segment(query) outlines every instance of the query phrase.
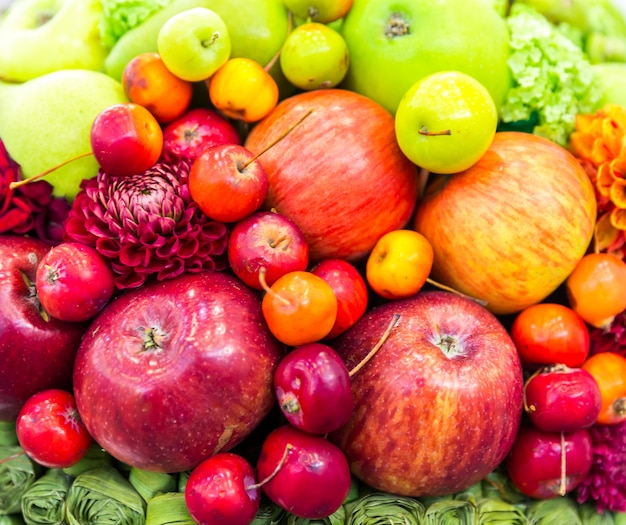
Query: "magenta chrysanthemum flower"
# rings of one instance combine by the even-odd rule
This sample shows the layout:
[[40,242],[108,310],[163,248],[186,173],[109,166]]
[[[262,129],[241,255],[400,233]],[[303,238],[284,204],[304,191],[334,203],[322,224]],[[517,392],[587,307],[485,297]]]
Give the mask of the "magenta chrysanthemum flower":
[[21,180],[20,167],[10,156],[2,140],[0,140],[0,234],[32,235],[53,244],[58,244],[62,239],[62,224],[67,216],[69,209],[69,204],[65,199],[52,197],[53,187],[47,182],[43,180],[28,183],[14,189],[9,188],[11,183]]
[[190,196],[187,181],[190,167],[186,161],[175,165],[159,163],[142,174],[127,177],[110,175],[101,170],[96,178],[84,180],[74,201],[65,225],[64,235],[66,239],[85,243],[94,247],[111,262],[118,289],[133,288],[140,286],[149,279],[165,280],[187,272],[225,269],[227,264],[226,253],[228,234],[226,225],[208,218],[197,206]]
[[608,329],[602,328],[595,328],[590,331],[590,354],[592,354],[609,351],[617,353],[626,357],[626,312],[616,316]]
[[580,504],[589,501],[595,503],[598,512],[611,511],[617,511],[622,512],[626,511],[626,422],[613,425],[602,425],[596,424],[589,429],[593,444],[593,460],[592,467],[589,473],[577,487],[577,499]]

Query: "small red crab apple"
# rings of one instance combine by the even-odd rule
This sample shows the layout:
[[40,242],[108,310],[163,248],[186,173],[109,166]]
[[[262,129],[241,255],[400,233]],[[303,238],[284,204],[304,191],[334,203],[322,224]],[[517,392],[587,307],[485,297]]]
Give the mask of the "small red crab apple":
[[51,468],[66,468],[72,466],[82,459],[92,442],[91,436],[80,420],[73,394],[67,391],[59,389],[47,389],[31,396],[25,403],[17,416],[16,429],[19,444],[30,458],[41,465]]
[[62,242],[49,250],[39,262],[36,273],[36,287],[38,298],[43,308],[50,316],[62,321],[75,322],[87,321],[95,316],[111,299],[115,290],[114,274],[109,263],[96,249],[91,246],[76,242]]

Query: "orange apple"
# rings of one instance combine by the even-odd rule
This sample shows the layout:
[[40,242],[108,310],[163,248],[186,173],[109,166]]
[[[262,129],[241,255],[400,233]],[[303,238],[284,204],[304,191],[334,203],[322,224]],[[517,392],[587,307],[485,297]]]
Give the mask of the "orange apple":
[[434,253],[429,241],[421,234],[413,230],[405,229],[399,229],[384,234],[378,241],[370,253],[366,265],[366,278],[369,285],[375,293],[386,299],[397,299],[411,296],[417,293],[424,285],[432,268]]
[[485,300],[487,308],[496,314],[510,314],[543,300],[561,285],[586,252],[592,238],[597,212],[597,205],[593,187],[588,176],[576,158],[564,148],[544,138],[524,132],[497,132],[491,147],[473,167],[459,173],[434,177],[418,206],[414,225],[430,242],[435,250],[431,278],[470,296]]

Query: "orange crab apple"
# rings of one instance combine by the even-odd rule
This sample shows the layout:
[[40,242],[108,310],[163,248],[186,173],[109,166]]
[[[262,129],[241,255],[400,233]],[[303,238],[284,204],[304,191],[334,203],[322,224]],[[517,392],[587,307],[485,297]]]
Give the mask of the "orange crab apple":
[[193,84],[174,75],[165,65],[159,54],[155,52],[144,52],[134,57],[126,66],[123,72],[122,83],[124,90],[130,101],[142,105],[151,112],[159,123],[163,124],[168,123],[183,115],[190,105],[193,95]]
[[271,287],[265,287],[265,294],[262,301],[262,312],[271,332],[278,340],[289,346],[296,346],[319,341],[329,334],[335,323],[337,312],[337,300],[331,287],[325,280],[308,271],[292,271],[277,279]]
[[225,62],[206,82],[208,86],[211,103],[227,117],[249,123],[257,122],[269,114],[277,104],[279,99],[279,89],[277,83],[267,70],[257,62],[245,57],[234,57]]
[[373,291],[385,299],[395,299],[407,297],[414,295],[424,286],[432,268],[433,260],[433,249],[429,241],[421,234],[413,230],[405,229],[399,229],[384,234],[378,241],[370,253],[366,265],[366,279]]
[[566,289],[568,300],[571,306],[586,322],[595,327],[601,328],[610,325],[616,315],[626,309],[626,262],[619,257],[606,253],[587,253],[578,263],[566,280]]

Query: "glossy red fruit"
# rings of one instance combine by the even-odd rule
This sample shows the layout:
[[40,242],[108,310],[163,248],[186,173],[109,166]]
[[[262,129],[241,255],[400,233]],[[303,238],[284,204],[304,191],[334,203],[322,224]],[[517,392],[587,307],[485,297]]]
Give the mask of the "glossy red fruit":
[[525,387],[525,409],[531,421],[540,429],[553,432],[568,432],[590,427],[596,422],[602,406],[601,393],[598,383],[590,373],[580,368],[570,368],[563,365],[558,365],[547,367],[527,381]]
[[256,484],[255,474],[251,465],[240,455],[228,452],[221,452],[205,460],[192,470],[185,486],[185,502],[192,517],[198,525],[247,525],[252,522],[260,506],[261,490]]
[[349,372],[344,362],[334,349],[327,345],[319,343],[310,343],[295,348],[280,361],[274,376],[274,387],[280,408],[289,422],[298,429],[315,434],[324,434],[336,430],[348,421],[353,411],[354,404],[351,389]]
[[101,111],[96,117],[91,127],[90,138],[93,154],[101,168],[112,175],[127,176],[141,173],[152,167],[158,160],[162,152],[163,144],[163,133],[160,125],[154,116],[143,106],[133,103],[122,103],[110,106]]
[[193,163],[190,170],[188,183],[191,197],[205,214],[215,220],[228,223],[234,223],[257,211],[265,200],[268,190],[268,180],[267,175],[261,163],[243,146],[236,144],[221,144],[205,149]]
[[587,357],[590,350],[590,340],[589,331],[583,319],[572,309],[558,303],[539,303],[523,309],[514,320],[511,329],[511,336],[518,350],[523,366],[528,369],[536,369],[546,365],[559,363],[572,367],[580,367]]
[[505,462],[506,468],[512,482],[526,496],[539,499],[547,499],[566,494],[575,489],[588,473],[592,465],[593,445],[588,430],[582,429],[570,433],[548,432],[531,425],[527,425],[520,428],[515,442]]
[[252,288],[261,290],[260,271],[264,268],[264,278],[267,285],[271,286],[278,278],[292,271],[304,271],[308,267],[309,259],[309,252],[308,245],[302,232],[295,222],[281,214],[268,211],[259,211],[237,222],[232,229],[229,239],[228,250],[228,260],[233,271],[242,281]]
[[165,126],[163,130],[163,146],[162,157],[165,162],[176,162],[182,158],[192,163],[206,148],[220,144],[240,144],[241,140],[235,127],[231,122],[216,111],[208,108],[200,107],[188,110],[180,117]]
[[54,318],[65,321],[77,322],[89,320],[102,310],[112,297],[115,291],[114,274],[107,260],[93,247],[78,242],[64,242],[50,249],[39,263],[36,274],[36,288],[39,299],[46,312]]
[[74,397],[69,391],[58,389],[48,389],[40,392],[29,398],[19,412],[16,423],[16,430],[19,443],[29,457],[39,464],[51,468],[67,468],[80,461],[91,445],[92,439],[79,417]]
[[347,460],[341,451],[324,437],[303,432],[290,425],[285,425],[277,428],[268,435],[263,443],[257,465],[257,475],[267,496],[277,504],[299,517],[311,519],[320,519],[328,516],[339,508],[349,493],[351,482],[351,475]]
[[338,308],[335,323],[326,339],[332,339],[344,332],[353,325],[364,315],[368,305],[368,289],[364,278],[355,266],[349,262],[342,259],[327,259],[318,263],[311,269],[312,273],[324,279],[331,287],[337,299]]

